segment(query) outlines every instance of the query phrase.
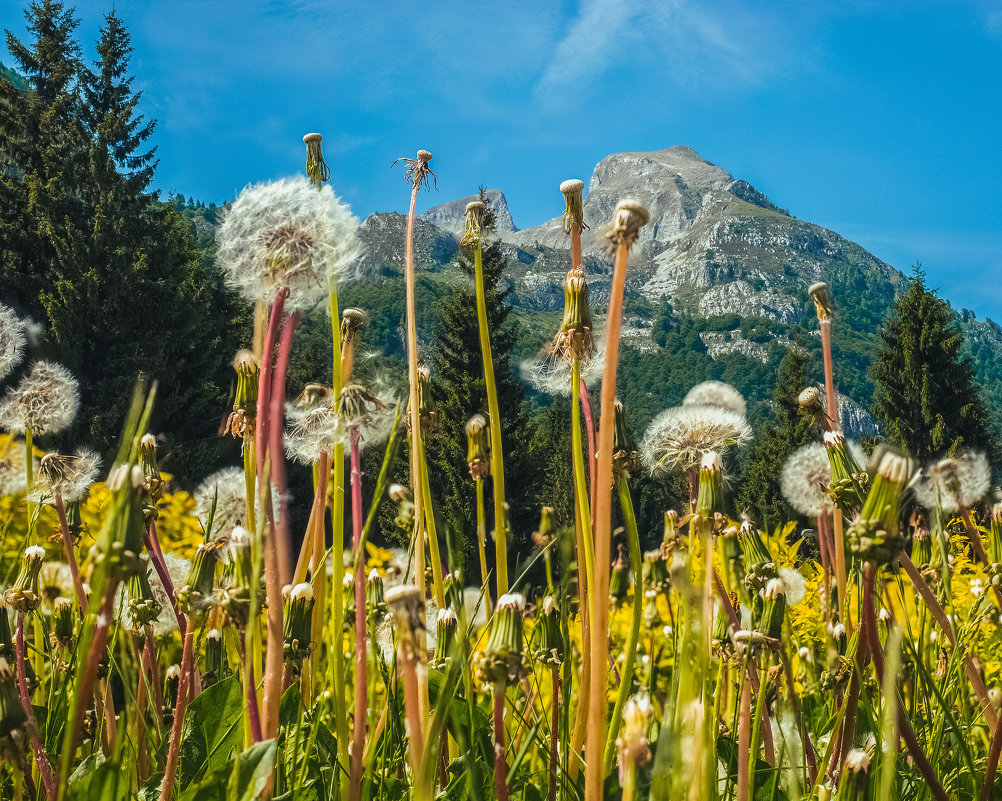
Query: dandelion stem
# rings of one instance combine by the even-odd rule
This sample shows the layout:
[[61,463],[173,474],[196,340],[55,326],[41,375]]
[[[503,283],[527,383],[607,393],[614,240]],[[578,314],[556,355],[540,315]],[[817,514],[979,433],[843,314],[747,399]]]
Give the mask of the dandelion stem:
[[560,688],[560,665],[554,664],[551,668],[551,697],[550,746],[548,801],[555,801],[557,789],[557,769],[559,757],[559,748],[560,736],[559,732]]
[[985,773],[981,793],[981,801],[992,801],[995,781],[995,775],[998,769],[1000,758],[1000,754],[1002,754],[1002,727],[996,726],[994,734],[991,740],[985,768]]
[[54,491],[53,499],[59,522],[61,536],[67,561],[70,571],[77,600],[81,614],[86,608],[86,598],[76,558],[73,540],[69,530],[61,491],[57,487]]
[[507,782],[507,765],[505,749],[505,740],[504,717],[506,682],[500,681],[495,684],[493,692],[493,720],[495,745],[494,746],[494,780],[496,797],[497,801],[508,801],[509,793]]
[[288,504],[286,480],[284,441],[285,384],[293,337],[299,318],[299,313],[295,312],[286,318],[282,327],[278,352],[272,382],[270,401],[269,426],[271,481],[277,491],[279,508],[275,528],[275,546],[280,580],[283,585],[290,582],[292,575],[290,562],[291,550],[288,520]]
[[18,684],[21,701],[31,729],[31,743],[40,777],[48,798],[53,800],[56,796],[56,789],[52,770],[36,727],[34,713],[27,686],[25,661],[24,624],[24,614],[19,612],[17,616],[16,629],[15,655]]
[[[475,485],[477,524],[478,548],[481,572],[481,586],[486,586],[488,578],[488,570],[486,556],[486,526],[484,496],[484,485],[482,479],[478,478],[474,481]],[[491,600],[489,590],[486,590],[484,599],[486,615],[489,619],[491,612]]]
[[490,432],[490,444],[491,474],[494,502],[494,527],[496,554],[497,594],[499,598],[508,591],[507,546],[505,484],[501,419],[495,379],[491,342],[486,307],[486,295],[482,261],[482,247],[479,238],[474,247],[474,264],[479,336],[487,397]]
[[361,789],[368,697],[366,626],[365,563],[362,547],[362,528],[363,522],[359,436],[357,428],[352,428],[350,434],[351,480],[353,547],[356,563],[354,574],[355,614],[355,704],[349,785],[349,798],[353,801],[359,799]]
[[605,667],[608,655],[608,595],[610,563],[612,466],[616,388],[616,375],[627,265],[632,238],[628,236],[621,236],[617,245],[614,271],[606,322],[606,357],[601,390],[601,408],[597,447],[598,466],[594,491],[596,495],[594,581],[591,587],[594,612],[591,623],[591,703],[589,709],[589,736],[586,741],[586,801],[601,801],[604,774],[603,749],[607,713],[605,694],[607,682]]
[[751,684],[747,670],[742,672],[742,685],[739,706],[737,769],[737,788],[736,795],[737,801],[749,801],[751,788],[749,771],[751,732]]
[[605,750],[605,762],[607,770],[611,769],[616,751],[616,740],[622,721],[622,712],[631,691],[643,608],[642,558],[640,549],[639,534],[635,517],[633,503],[626,477],[624,473],[617,478],[617,487],[621,509],[626,529],[630,561],[630,566],[633,577],[633,590],[632,617],[624,653],[625,660],[616,701],[611,715]]
[[168,750],[162,787],[159,801],[172,801],[179,759],[179,753],[181,734],[185,712],[192,698],[194,686],[193,677],[193,660],[194,624],[187,629],[183,642],[177,702],[175,708],[170,742]]
[[160,547],[155,522],[151,522],[146,531],[146,547],[155,571],[163,586],[178,624],[178,629],[183,641],[187,624],[185,615],[181,612],[177,604],[173,582],[167,569],[163,554]]

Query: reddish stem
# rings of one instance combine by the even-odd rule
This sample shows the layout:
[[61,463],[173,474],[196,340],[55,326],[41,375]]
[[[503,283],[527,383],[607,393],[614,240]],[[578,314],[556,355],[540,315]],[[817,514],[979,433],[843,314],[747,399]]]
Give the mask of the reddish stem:
[[262,480],[267,451],[269,427],[270,395],[272,383],[272,363],[275,343],[278,335],[279,323],[282,319],[287,291],[283,290],[277,294],[271,308],[261,359],[255,426],[257,469],[258,482]]
[[288,506],[284,446],[285,383],[294,332],[299,319],[299,312],[293,312],[285,321],[282,329],[277,359],[273,376],[270,403],[269,427],[271,474],[271,482],[278,492],[279,510],[276,523],[278,569],[280,580],[283,585],[289,583],[292,577],[290,561],[291,551],[288,522]]
[[42,783],[48,799],[55,799],[56,795],[55,783],[50,764],[39,736],[27,685],[25,662],[24,623],[24,614],[18,612],[16,626],[16,666],[19,690],[22,704],[30,726],[32,747]]
[[145,639],[143,653],[145,664],[144,668],[148,671],[149,679],[153,692],[153,696],[157,720],[162,721],[163,717],[163,693],[153,635],[152,627],[148,624],[145,628]]
[[53,500],[57,512],[63,544],[68,566],[69,566],[78,603],[81,614],[86,610],[86,597],[76,558],[73,540],[69,530],[61,490],[55,489]]
[[177,700],[161,793],[159,801],[172,801],[176,776],[179,760],[179,752],[181,733],[186,709],[191,700],[193,685],[192,663],[193,655],[194,626],[190,626],[184,638]]
[[158,539],[155,521],[148,526],[146,546],[153,566],[163,586],[178,624],[178,629],[183,641],[187,626],[185,617],[177,605],[175,595],[175,588],[166,566],[164,557]]
[[991,741],[987,758],[983,783],[981,793],[981,801],[992,801],[994,792],[995,778],[1002,752],[1002,726],[997,726]]
[[739,706],[738,741],[737,787],[736,801],[749,801],[750,765],[751,735],[751,720],[752,716],[751,703],[752,688],[747,671],[742,680],[742,687]]
[[358,429],[353,427],[350,432],[351,491],[352,513],[352,541],[356,562],[354,573],[355,611],[355,707],[349,785],[349,800],[356,801],[360,797],[362,777],[364,744],[366,727],[368,695],[366,625],[365,560],[361,550],[362,526],[363,522],[362,511],[360,451]]
[[497,801],[508,801],[509,797],[506,774],[507,768],[505,749],[504,711],[505,703],[505,682],[495,683],[493,701],[493,719],[495,746],[494,782]]
[[253,659],[249,658],[245,641],[246,631],[241,631],[238,638],[240,653],[246,675],[246,700],[252,740],[256,743],[263,741],[262,729],[258,704],[254,666]]

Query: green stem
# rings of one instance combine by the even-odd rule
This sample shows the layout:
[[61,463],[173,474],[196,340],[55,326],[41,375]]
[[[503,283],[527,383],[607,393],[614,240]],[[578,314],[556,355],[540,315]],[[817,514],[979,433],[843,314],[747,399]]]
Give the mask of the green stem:
[[625,659],[618,692],[611,719],[606,741],[605,760],[607,771],[611,770],[616,750],[616,740],[622,720],[622,712],[631,689],[643,608],[642,564],[639,537],[632,499],[625,474],[617,477],[617,489],[626,530],[634,590],[632,616],[625,653]]
[[[477,525],[478,545],[481,573],[481,587],[485,586],[488,578],[488,570],[486,558],[486,526],[484,502],[484,488],[482,479],[475,479]],[[485,594],[486,617],[489,618],[491,614],[491,597],[488,589]]]
[[424,502],[426,528],[429,547],[429,557],[431,562],[433,590],[439,610],[446,606],[442,573],[442,565],[430,489],[429,474],[425,453],[423,438],[417,438],[416,442],[419,449],[419,457],[421,464],[421,490]]
[[763,658],[757,698],[754,717],[753,716],[749,756],[748,799],[739,799],[739,801],[752,801],[754,793],[756,766],[758,759],[758,752],[762,731],[763,714],[765,707],[765,700],[767,688],[768,668],[768,660]]
[[475,278],[479,334],[488,405],[491,445],[491,471],[495,511],[494,525],[496,550],[497,590],[499,597],[508,591],[506,527],[504,468],[500,416],[486,308],[486,299],[482,260],[482,248],[478,241],[474,251]]
[[[572,461],[574,473],[574,487],[577,513],[582,526],[586,577],[588,588],[594,588],[594,542],[592,530],[591,512],[584,469],[583,441],[581,433],[579,394],[580,361],[575,358],[572,364],[572,401],[571,405],[572,449]],[[589,606],[593,621],[595,591],[592,589]]]

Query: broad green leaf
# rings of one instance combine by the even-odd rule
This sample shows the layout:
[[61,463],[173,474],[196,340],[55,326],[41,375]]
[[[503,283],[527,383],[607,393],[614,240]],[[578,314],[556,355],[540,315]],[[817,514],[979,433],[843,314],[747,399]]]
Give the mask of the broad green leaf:
[[244,703],[242,686],[235,676],[230,676],[200,693],[192,702],[186,712],[181,735],[179,773],[180,787],[185,788],[211,771],[227,763],[235,750],[242,746]]
[[68,795],[68,801],[124,801],[129,798],[129,775],[116,764],[106,762],[102,762],[97,768],[82,775],[78,781],[70,784]]

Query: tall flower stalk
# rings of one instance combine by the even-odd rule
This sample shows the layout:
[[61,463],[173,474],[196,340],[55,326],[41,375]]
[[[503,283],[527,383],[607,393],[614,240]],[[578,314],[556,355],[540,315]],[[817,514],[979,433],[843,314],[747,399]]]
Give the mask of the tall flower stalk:
[[507,557],[507,517],[501,418],[496,386],[492,351],[486,304],[486,291],[482,261],[482,228],[486,207],[482,201],[476,200],[467,205],[465,215],[465,231],[461,244],[473,247],[476,298],[480,344],[487,398],[490,433],[490,454],[494,507],[494,531],[496,554],[496,577],[498,598],[507,593],[509,587]]
[[617,205],[608,238],[615,249],[615,262],[606,327],[606,361],[601,390],[601,408],[597,447],[598,463],[595,491],[596,505],[594,544],[594,583],[592,587],[591,654],[591,676],[589,718],[589,735],[585,744],[585,801],[601,801],[604,773],[603,750],[606,727],[606,702],[608,646],[608,600],[611,530],[611,492],[613,484],[613,453],[615,420],[616,374],[626,274],[630,250],[638,237],[640,228],[649,221],[649,214],[642,204],[634,200],[622,200]]

